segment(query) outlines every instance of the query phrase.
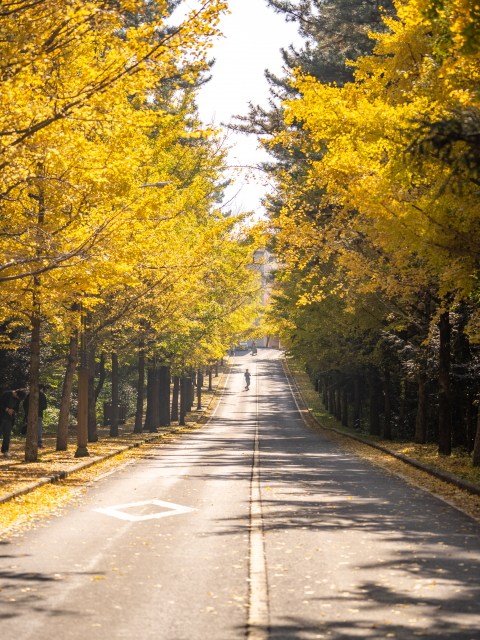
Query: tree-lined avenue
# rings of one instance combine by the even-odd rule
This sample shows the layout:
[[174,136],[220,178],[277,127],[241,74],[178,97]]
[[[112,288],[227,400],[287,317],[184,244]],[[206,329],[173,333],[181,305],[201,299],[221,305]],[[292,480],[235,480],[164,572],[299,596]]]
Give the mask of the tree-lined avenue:
[[[59,515],[3,543],[0,570],[2,633],[4,639],[156,638],[163,640],[229,640],[245,638],[249,610],[258,594],[250,590],[251,553],[250,526],[253,458],[258,404],[259,466],[269,628],[265,636],[277,640],[309,640],[315,638],[410,638],[421,635],[469,640],[480,638],[480,617],[476,598],[480,585],[478,568],[480,561],[479,524],[446,503],[338,447],[324,435],[307,430],[297,411],[278,350],[260,349],[255,357],[249,351],[235,357],[220,404],[207,426],[152,449],[148,457],[112,473],[88,487],[82,497]],[[96,510],[154,500],[195,509],[175,515],[128,521]],[[167,507],[149,503],[121,510],[133,516],[144,516],[168,512]],[[253,373],[250,390],[246,392],[243,375],[246,367]]]

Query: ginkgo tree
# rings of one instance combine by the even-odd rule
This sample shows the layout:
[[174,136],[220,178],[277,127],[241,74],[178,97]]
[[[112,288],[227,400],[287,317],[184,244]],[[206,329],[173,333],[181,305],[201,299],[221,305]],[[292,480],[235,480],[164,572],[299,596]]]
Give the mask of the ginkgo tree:
[[[3,41],[6,69],[0,88],[3,163],[0,167],[2,218],[0,279],[4,294],[3,321],[23,322],[32,328],[30,379],[31,396],[26,453],[27,461],[36,459],[36,391],[38,382],[40,325],[75,333],[81,314],[97,311],[113,292],[113,308],[122,302],[148,299],[157,312],[175,304],[189,292],[196,299],[204,293],[202,282],[206,267],[228,255],[227,242],[232,242],[232,222],[211,211],[224,158],[215,133],[201,126],[192,109],[193,95],[184,89],[206,67],[205,56],[225,3],[214,0],[205,2],[176,29],[167,28],[160,14],[167,11],[167,2],[149,3],[148,11],[157,8],[157,19],[142,22],[143,3],[121,3],[111,10],[108,3],[20,3],[4,6],[0,15],[2,34],[12,28],[11,36]],[[141,185],[167,182],[165,189],[144,189]],[[137,11],[133,27],[126,17]]]
[[477,339],[478,217],[479,54],[474,29],[478,16],[471,2],[412,0],[396,3],[397,16],[384,18],[388,31],[371,35],[377,42],[374,52],[351,63],[356,79],[341,86],[321,83],[298,68],[290,79],[299,97],[285,102],[285,126],[268,145],[283,145],[293,158],[301,152],[302,166],[277,171],[277,193],[272,201],[272,236],[286,274],[300,269],[306,286],[295,294],[299,304],[325,303],[332,294],[346,300],[345,312],[354,312],[363,304],[365,295],[380,296],[385,307],[383,329],[396,317],[399,331],[415,324],[421,314],[430,324],[430,331],[423,340],[435,340],[438,330],[439,404],[438,434],[441,453],[451,453],[450,368],[450,314],[458,304],[468,305],[470,322],[464,328],[473,340]]

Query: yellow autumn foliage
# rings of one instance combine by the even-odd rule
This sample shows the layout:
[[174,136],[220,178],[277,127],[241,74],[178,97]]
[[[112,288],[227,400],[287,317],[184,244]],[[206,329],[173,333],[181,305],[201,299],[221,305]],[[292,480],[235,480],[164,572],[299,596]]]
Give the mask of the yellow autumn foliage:
[[[378,41],[373,55],[356,61],[355,81],[342,87],[322,84],[298,70],[292,80],[301,95],[285,104],[287,129],[271,143],[300,148],[308,156],[308,173],[298,180],[295,170],[283,174],[277,183],[285,205],[280,217],[272,221],[272,231],[287,269],[309,265],[308,277],[320,281],[300,301],[319,300],[333,289],[354,299],[358,293],[380,291],[388,297],[400,297],[422,289],[434,279],[441,295],[471,296],[477,289],[477,266],[480,245],[478,177],[468,131],[480,122],[478,109],[480,70],[478,49],[465,47],[470,2],[443,2],[441,19],[429,12],[430,3],[420,0],[396,3],[398,16],[384,20],[389,28],[385,34],[371,34]],[[324,276],[326,264],[336,264],[334,277]],[[311,206],[313,193],[316,197],[316,208]]]

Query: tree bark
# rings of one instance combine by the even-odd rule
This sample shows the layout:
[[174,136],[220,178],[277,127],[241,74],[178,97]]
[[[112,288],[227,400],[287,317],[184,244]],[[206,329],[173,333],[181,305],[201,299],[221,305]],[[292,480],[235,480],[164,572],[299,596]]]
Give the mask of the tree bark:
[[30,347],[29,404],[29,409],[27,423],[27,430],[25,450],[25,462],[34,462],[37,460],[38,448],[38,416],[39,394],[40,348],[40,326],[41,324],[39,307],[34,298],[34,310],[32,316],[32,327]]
[[415,442],[419,444],[425,444],[426,440],[427,427],[428,411],[427,373],[422,371],[418,376],[418,400],[416,421],[415,430]]
[[466,402],[466,413],[465,417],[466,425],[466,447],[468,451],[472,451],[471,443],[471,439],[473,416],[473,398],[471,393],[468,390],[465,394]]
[[66,451],[68,447],[68,423],[74,374],[78,359],[78,327],[70,337],[69,352],[67,364],[64,379],[61,398],[59,416],[57,431],[57,438],[56,451]]
[[103,387],[106,376],[105,363],[105,352],[102,351],[100,359],[100,374],[98,384],[95,390],[95,401],[97,401],[100,393]]
[[384,406],[385,414],[383,436],[385,439],[390,440],[392,439],[391,408],[391,401],[390,378],[390,372],[387,366],[384,371],[384,390],[385,408]]
[[170,369],[168,366],[160,366],[158,370],[158,399],[159,401],[158,406],[159,426],[170,426]]
[[439,412],[438,435],[439,454],[446,455],[451,455],[452,424],[451,413],[450,390],[450,330],[449,313],[446,311],[440,314],[438,325],[440,341],[439,356]]
[[159,374],[158,369],[153,370],[152,406],[152,421],[151,426],[149,430],[151,432],[157,432],[160,425],[159,422],[159,397],[160,393]]
[[[209,366],[208,371],[208,378],[209,382],[208,391],[213,391],[212,384],[212,368],[213,367]],[[203,380],[203,376],[202,374],[202,378]]]
[[378,409],[377,387],[377,383],[375,375],[373,371],[369,368],[367,375],[369,390],[369,428],[370,435],[380,435],[380,425]]
[[473,454],[473,467],[480,467],[480,406],[479,408],[477,422],[477,426]]
[[192,408],[194,400],[194,390],[193,383],[191,375],[189,375],[186,379],[186,411],[189,412],[193,409]]
[[118,412],[119,395],[118,362],[118,355],[116,351],[112,351],[111,355],[112,373],[112,394],[111,399],[112,405],[111,410],[110,433],[110,437],[118,437],[119,431],[119,410]]
[[336,395],[336,411],[337,409],[336,416],[335,416],[340,423],[342,420],[342,411],[341,394],[341,390],[337,388]]
[[401,383],[399,415],[398,426],[400,433],[403,431],[405,420],[406,396],[407,392],[407,381],[403,380]]
[[200,369],[199,368],[197,375],[197,410],[201,410],[202,387],[203,385],[203,375]]
[[475,439],[476,426],[474,418],[474,393],[470,390],[468,394],[467,401],[467,448],[470,453],[473,451]]
[[342,393],[342,424],[344,427],[348,427],[348,401],[347,390],[345,389]]
[[143,429],[147,432],[150,428],[152,420],[152,404],[153,382],[153,370],[148,368],[147,373],[147,403],[145,421]]
[[215,363],[215,378],[219,377],[218,376],[218,360],[216,360]]
[[354,381],[354,404],[353,421],[353,425],[354,429],[359,430],[360,428],[360,381],[357,375]]
[[[159,378],[158,371],[156,368],[149,370],[151,395],[149,399],[147,399],[147,407],[150,400],[150,413],[148,425],[148,431],[155,434],[158,430],[159,424]],[[147,428],[147,423],[144,427]]]
[[328,380],[324,378],[323,387],[323,402],[326,410],[328,411],[329,409],[329,403],[328,384]]
[[94,347],[91,347],[89,354],[88,373],[88,442],[98,442],[96,411],[95,390],[95,352]]
[[134,433],[142,433],[143,419],[144,393],[145,375],[145,369],[144,340],[142,339],[139,343],[138,370],[137,395],[137,399],[135,419]]
[[171,418],[171,422],[176,422],[179,418],[178,410],[179,394],[179,384],[180,380],[178,376],[174,376],[172,399]]
[[187,379],[183,375],[180,380],[180,414],[179,425],[185,425],[185,418],[187,410]]

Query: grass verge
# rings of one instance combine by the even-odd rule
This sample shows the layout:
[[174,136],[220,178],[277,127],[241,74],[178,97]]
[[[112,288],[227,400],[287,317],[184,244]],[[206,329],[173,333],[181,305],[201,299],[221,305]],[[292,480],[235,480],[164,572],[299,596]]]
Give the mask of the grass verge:
[[[454,474],[480,486],[480,470],[472,467],[470,456],[457,451],[450,458],[436,455],[436,445],[417,445],[411,442],[389,441],[362,433],[344,427],[326,411],[320,398],[309,378],[299,362],[287,356],[288,365],[313,415],[326,427],[332,427],[347,434],[354,434],[371,441],[435,467]],[[431,476],[377,449],[317,426],[317,430],[344,449],[369,460],[370,462],[402,477],[410,483],[430,491],[474,518],[480,521],[480,497],[468,493]]]

